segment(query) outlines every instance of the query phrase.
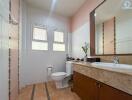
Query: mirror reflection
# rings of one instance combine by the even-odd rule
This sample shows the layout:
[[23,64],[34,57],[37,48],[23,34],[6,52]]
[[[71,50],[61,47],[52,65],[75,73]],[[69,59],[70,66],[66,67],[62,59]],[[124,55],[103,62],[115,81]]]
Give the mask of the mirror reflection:
[[128,2],[129,0],[106,0],[102,5],[95,10],[95,15],[94,13],[95,19],[95,37],[96,49],[96,53],[97,55],[110,54],[132,54],[132,6],[131,8],[132,4],[131,2],[132,1]]

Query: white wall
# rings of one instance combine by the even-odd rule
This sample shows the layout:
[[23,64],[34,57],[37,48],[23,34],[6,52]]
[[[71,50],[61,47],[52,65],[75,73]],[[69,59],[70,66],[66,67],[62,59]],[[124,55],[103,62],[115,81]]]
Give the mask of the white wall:
[[[74,32],[73,31],[72,38],[72,56],[76,58],[83,58],[85,56],[84,52],[83,52],[81,47],[83,46],[85,42],[90,43],[90,32],[89,23],[86,23],[83,25],[78,29]],[[88,55],[90,54],[89,52]],[[90,53],[90,50],[89,51]]]
[[9,56],[8,52],[9,52],[8,50],[9,46],[8,42],[9,36],[8,26],[9,24],[8,19],[9,11],[8,13],[9,5],[9,1],[7,0],[0,0],[0,100],[8,100],[8,92],[9,94],[8,85],[8,80],[9,82],[8,77],[9,74],[8,71],[9,61],[8,63]]
[[132,42],[132,27],[131,29],[132,23],[132,14],[131,10],[125,10],[121,12],[116,16],[116,53],[119,54],[132,53],[132,44],[131,46]]
[[103,27],[102,23],[100,24],[99,24],[95,26],[96,28],[95,38],[96,40],[95,39],[96,47],[96,54],[103,54],[103,33],[102,29],[103,31]]
[[[66,53],[67,55],[68,49],[68,44],[67,40],[68,40],[69,27],[69,19],[58,15],[52,14],[53,15],[49,17],[49,13],[43,10],[27,5],[23,2],[23,9],[22,28],[22,50],[20,74],[20,79],[21,87],[25,86],[26,85],[35,83],[44,82],[47,80],[47,67],[51,65],[52,65],[54,69],[52,70],[57,71],[65,71]],[[45,25],[47,28],[48,32],[48,36],[49,50],[47,51],[33,51],[31,50],[32,34],[32,29],[33,25]],[[53,40],[53,31],[56,29],[65,32],[65,37],[66,51],[64,52],[53,52],[52,48]],[[69,35],[70,37],[70,34]]]

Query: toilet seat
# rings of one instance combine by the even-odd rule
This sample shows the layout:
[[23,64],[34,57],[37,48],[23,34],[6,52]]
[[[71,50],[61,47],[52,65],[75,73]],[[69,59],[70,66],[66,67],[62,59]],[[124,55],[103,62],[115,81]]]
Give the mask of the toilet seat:
[[53,73],[52,76],[57,76],[55,77],[59,76],[63,76],[68,74],[65,72],[55,72],[57,73]]
[[64,79],[67,75],[67,73],[63,72],[56,72],[51,74],[52,79],[56,81],[60,81]]

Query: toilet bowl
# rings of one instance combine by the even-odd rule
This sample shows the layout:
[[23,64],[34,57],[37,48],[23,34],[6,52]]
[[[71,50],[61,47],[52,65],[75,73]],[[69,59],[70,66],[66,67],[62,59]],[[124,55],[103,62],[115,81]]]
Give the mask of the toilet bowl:
[[57,72],[52,74],[52,79],[58,81],[64,79],[66,77],[67,73],[63,72]]
[[72,62],[71,61],[67,61],[66,64],[66,72],[56,72],[51,74],[51,77],[54,81],[56,85],[56,88],[65,88],[69,86],[69,84],[68,83],[71,78],[72,72]]

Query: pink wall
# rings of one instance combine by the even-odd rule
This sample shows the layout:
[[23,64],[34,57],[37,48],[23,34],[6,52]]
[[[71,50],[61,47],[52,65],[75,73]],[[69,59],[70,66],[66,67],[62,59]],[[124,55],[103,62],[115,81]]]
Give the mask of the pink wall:
[[114,54],[114,50],[115,52],[114,47],[114,38],[115,34],[114,29],[114,22],[115,18],[111,18],[113,19],[110,19],[104,22],[104,54]]
[[73,32],[87,22],[89,22],[89,15],[92,10],[100,4],[103,0],[87,0],[85,4],[84,2],[84,4],[77,12],[72,18],[71,21],[71,31]]

